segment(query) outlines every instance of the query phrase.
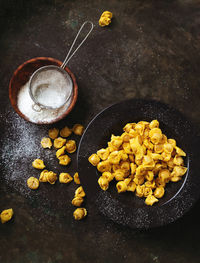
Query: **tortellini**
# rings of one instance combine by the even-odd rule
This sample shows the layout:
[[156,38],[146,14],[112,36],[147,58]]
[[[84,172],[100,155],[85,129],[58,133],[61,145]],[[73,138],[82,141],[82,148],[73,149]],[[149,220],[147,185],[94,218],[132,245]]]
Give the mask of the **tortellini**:
[[3,224],[11,220],[13,216],[14,213],[12,208],[4,210],[3,210],[0,215],[1,223]]
[[37,169],[44,169],[45,167],[43,160],[39,159],[35,159],[32,163],[32,166]]
[[102,27],[107,26],[111,23],[111,19],[113,15],[112,14],[110,11],[104,11],[101,16],[99,20],[99,25]]
[[38,189],[39,185],[39,180],[37,178],[33,177],[29,177],[27,181],[27,184],[30,189],[34,190]]
[[44,137],[43,137],[41,141],[41,144],[43,148],[49,148],[49,150],[52,146],[52,143],[50,138]]
[[187,171],[187,169],[184,165],[184,158],[186,154],[182,149],[178,147],[175,139],[168,139],[166,135],[162,133],[158,120],[152,120],[150,123],[146,121],[141,121],[137,123],[128,123],[123,127],[124,132],[119,136],[111,135],[111,139],[108,143],[108,147],[100,149],[95,153],[92,154],[88,159],[93,166],[96,166],[101,175],[98,180],[98,183],[102,190],[106,191],[109,187],[110,183],[113,179],[116,183],[116,188],[118,193],[122,193],[128,191],[135,192],[136,196],[146,199],[144,203],[151,206],[164,196],[167,183],[179,181]]
[[73,215],[75,220],[82,220],[85,216],[86,218],[87,212],[88,211],[84,208],[78,208],[74,211]]
[[59,178],[59,182],[61,183],[65,183],[66,184],[70,183],[73,179],[70,175],[69,173],[60,173]]

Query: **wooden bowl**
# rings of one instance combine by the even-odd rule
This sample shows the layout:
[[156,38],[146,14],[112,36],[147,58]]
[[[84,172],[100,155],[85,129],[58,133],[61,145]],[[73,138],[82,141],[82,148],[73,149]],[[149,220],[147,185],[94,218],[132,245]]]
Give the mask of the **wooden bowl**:
[[62,62],[56,59],[48,57],[36,57],[25,62],[18,67],[15,71],[10,81],[9,86],[9,97],[11,104],[14,109],[21,117],[30,122],[32,122],[38,124],[49,124],[54,123],[62,119],[68,115],[74,107],[77,100],[78,92],[78,88],[74,74],[72,73],[68,67],[65,67],[65,71],[69,74],[72,80],[73,84],[73,96],[71,102],[71,103],[65,112],[54,119],[50,121],[46,122],[45,121],[41,122],[42,121],[36,122],[38,123],[32,121],[19,110],[17,103],[17,99],[18,93],[21,87],[26,84],[29,79],[34,72],[41,67],[49,65],[52,65],[61,66]]

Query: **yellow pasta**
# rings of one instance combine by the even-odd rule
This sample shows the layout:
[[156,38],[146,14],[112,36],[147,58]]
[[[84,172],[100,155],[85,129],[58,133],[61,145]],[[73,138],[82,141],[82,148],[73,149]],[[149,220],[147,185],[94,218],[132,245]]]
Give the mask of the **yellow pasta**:
[[84,131],[84,127],[80,124],[75,124],[72,129],[75,134],[81,136],[82,135]]
[[49,130],[48,134],[50,138],[54,140],[55,139],[58,137],[59,133],[59,129],[55,128],[53,128]]
[[123,181],[119,181],[116,185],[116,186],[118,193],[121,193],[127,191],[127,184]]
[[55,139],[54,142],[54,147],[58,149],[64,146],[66,142],[66,139],[59,137]]
[[37,159],[36,159],[32,162],[32,166],[37,169],[44,169],[45,167],[43,160]]
[[39,185],[39,180],[37,178],[33,177],[29,177],[27,181],[27,184],[30,189],[34,190],[38,189]]
[[112,13],[108,11],[104,11],[101,16],[99,20],[99,25],[102,27],[107,26],[111,23],[111,19],[113,15],[112,14]]
[[70,183],[73,179],[70,175],[69,173],[60,173],[59,178],[59,182],[61,183],[65,183],[66,184]]
[[41,141],[41,144],[43,148],[49,148],[49,150],[52,146],[52,143],[50,138],[43,137]]
[[65,148],[66,146],[66,151],[69,153],[74,153],[76,150],[76,142],[74,140],[71,140],[67,141]]
[[73,215],[75,220],[80,220],[84,218],[85,216],[86,218],[87,212],[88,211],[84,208],[78,208],[74,211]]
[[14,213],[12,208],[4,210],[3,210],[0,215],[1,223],[3,224],[11,220],[13,216]]
[[66,146],[63,146],[63,147],[57,150],[56,153],[56,157],[58,158],[63,155],[65,154]]
[[59,160],[59,164],[67,166],[65,165],[67,165],[71,162],[71,158],[67,155],[63,155],[58,158]]
[[60,135],[61,137],[65,137],[65,138],[70,136],[72,132],[71,129],[66,126],[67,127],[62,128],[60,131]]
[[102,148],[88,158],[90,163],[95,166],[101,175],[98,180],[99,185],[104,191],[108,189],[111,181],[117,181],[116,186],[118,193],[120,193],[128,191],[135,192],[136,196],[145,198],[145,204],[152,206],[156,202],[164,195],[166,185],[170,182],[178,182],[187,171],[187,169],[184,165],[184,158],[186,154],[182,149],[177,146],[176,140],[167,137],[161,130],[158,120],[152,120],[150,123],[146,121],[141,121],[137,123],[128,123],[123,127],[124,132],[119,136],[112,135],[107,148]]
[[78,172],[77,171],[74,175],[74,181],[76,184],[80,184],[80,181]]

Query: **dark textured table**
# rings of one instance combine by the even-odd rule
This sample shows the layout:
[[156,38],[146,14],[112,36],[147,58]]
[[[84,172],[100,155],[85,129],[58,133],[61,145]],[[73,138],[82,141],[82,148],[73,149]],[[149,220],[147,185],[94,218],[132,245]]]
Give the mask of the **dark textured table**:
[[[40,56],[48,56],[63,60],[81,24],[86,20],[92,20],[96,26],[87,42],[70,62],[69,67],[76,76],[79,88],[79,99],[74,109],[66,119],[55,125],[56,127],[71,126],[78,121],[86,125],[100,110],[113,103],[130,98],[153,98],[172,105],[183,113],[200,129],[200,112],[198,107],[200,100],[200,55],[200,0],[164,1],[102,0],[96,1],[38,0],[32,1],[18,0],[1,0],[0,5],[0,58],[0,85],[1,106],[0,119],[1,139],[0,210],[12,207],[15,213],[14,220],[4,225],[0,224],[0,263],[45,262],[49,263],[70,262],[90,262],[179,263],[200,263],[200,201],[195,205],[191,211],[178,221],[165,227],[148,231],[137,231],[116,224],[101,215],[90,200],[86,200],[88,215],[87,219],[80,222],[73,221],[72,214],[74,209],[70,203],[76,188],[75,184],[65,185],[41,185],[39,190],[34,192],[26,188],[26,179],[30,176],[40,174],[31,167],[32,160],[37,157],[43,158],[48,164],[49,170],[57,166],[53,151],[43,151],[40,146],[40,138],[46,135],[50,126],[38,126],[24,121],[13,111],[8,98],[8,84],[13,72],[19,64],[33,57]],[[100,14],[107,9],[114,13],[114,20],[109,28],[101,28],[97,25]],[[71,174],[76,170],[76,155],[72,155],[72,163],[68,169]],[[58,167],[58,171],[64,170]],[[80,140],[74,136],[75,140]]]

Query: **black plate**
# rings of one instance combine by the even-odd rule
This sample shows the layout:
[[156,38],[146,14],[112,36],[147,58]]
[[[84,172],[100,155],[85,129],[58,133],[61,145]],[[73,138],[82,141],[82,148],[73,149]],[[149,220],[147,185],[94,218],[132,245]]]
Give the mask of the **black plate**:
[[[116,222],[134,228],[150,228],[164,225],[175,221],[186,213],[200,196],[200,177],[198,173],[199,169],[198,157],[199,143],[194,130],[191,124],[181,113],[166,105],[157,101],[137,100],[132,99],[110,106],[99,113],[89,124],[80,142],[78,152],[78,169],[80,176],[81,182],[87,194],[89,200],[94,201],[99,208],[100,212]],[[107,143],[110,139],[111,134],[119,135],[123,132],[122,129],[125,124],[129,122],[136,122],[141,120],[150,121],[154,119],[158,119],[163,132],[167,137],[176,139],[177,145],[183,149],[187,154],[184,165],[188,167],[188,171],[181,181],[174,183],[169,183],[166,188],[165,196],[157,203],[152,207],[145,206],[144,199],[136,197],[135,194],[128,192],[121,194],[117,193],[114,182],[112,183],[107,191],[101,190],[97,182],[99,175],[97,169],[88,162],[88,157],[99,149],[107,147]]]

